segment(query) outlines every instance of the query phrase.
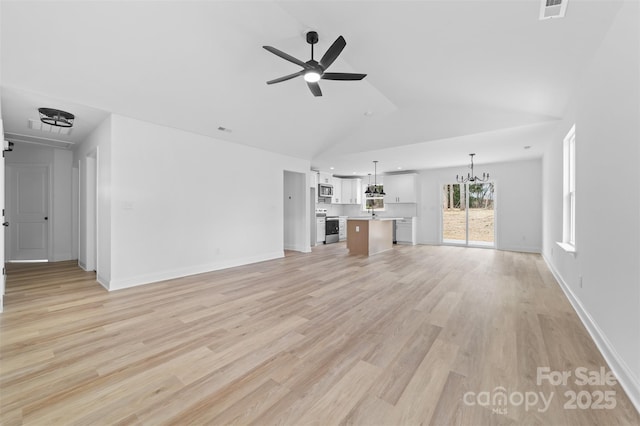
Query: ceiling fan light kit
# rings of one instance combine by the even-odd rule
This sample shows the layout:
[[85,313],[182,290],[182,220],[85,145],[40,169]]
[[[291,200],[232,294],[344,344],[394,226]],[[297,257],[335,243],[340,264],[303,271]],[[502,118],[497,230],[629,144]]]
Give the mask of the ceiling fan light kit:
[[309,31],[306,35],[306,40],[311,46],[311,59],[305,62],[294,57],[278,49],[271,46],[263,46],[264,49],[286,60],[302,67],[302,70],[282,77],[267,81],[269,85],[289,80],[302,75],[310,90],[314,96],[322,96],[322,92],[318,83],[319,79],[349,81],[362,80],[367,74],[349,73],[330,73],[325,71],[335,60],[340,54],[346,45],[345,39],[341,36],[338,37],[325,53],[319,62],[314,59],[314,46],[319,40],[317,32],[313,31]]
[[307,71],[304,75],[304,77],[305,81],[310,82],[317,82],[321,79],[321,75],[318,72],[314,71]]
[[59,127],[72,127],[75,119],[74,115],[68,112],[52,108],[38,108],[40,119],[43,123]]

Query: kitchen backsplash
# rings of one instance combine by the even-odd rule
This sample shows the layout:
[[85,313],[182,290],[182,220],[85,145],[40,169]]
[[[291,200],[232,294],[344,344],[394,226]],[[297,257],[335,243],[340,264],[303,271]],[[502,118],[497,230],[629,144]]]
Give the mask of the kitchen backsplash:
[[[413,203],[408,203],[404,204],[385,204],[385,211],[376,211],[376,215],[379,217],[412,217],[417,216],[417,205]],[[363,211],[360,205],[323,204],[318,204],[323,208],[327,208],[327,215],[332,216],[367,216],[371,212]]]

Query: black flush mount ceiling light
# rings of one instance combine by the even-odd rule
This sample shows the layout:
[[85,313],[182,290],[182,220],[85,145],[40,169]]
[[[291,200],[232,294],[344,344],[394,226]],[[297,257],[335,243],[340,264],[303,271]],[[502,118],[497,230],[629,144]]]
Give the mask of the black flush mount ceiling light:
[[43,123],[55,126],[68,128],[73,126],[74,120],[75,118],[73,114],[61,110],[50,108],[39,108],[40,119]]
[[471,158],[470,167],[471,171],[466,178],[456,175],[457,182],[462,183],[471,182],[469,183],[480,182],[486,182],[489,178],[489,173],[483,173],[482,178],[480,178],[474,175],[474,167],[473,158],[476,154],[474,153],[469,154]]

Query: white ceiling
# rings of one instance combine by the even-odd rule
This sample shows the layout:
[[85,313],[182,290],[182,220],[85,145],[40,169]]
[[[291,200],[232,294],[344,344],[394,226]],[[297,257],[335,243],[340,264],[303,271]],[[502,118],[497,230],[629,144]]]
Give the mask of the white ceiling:
[[[574,83],[604,37],[621,5],[619,1],[570,0],[565,18],[539,21],[540,0],[492,1],[148,1],[3,1],[1,5],[2,113],[6,133],[28,135],[27,119],[36,118],[38,106],[60,108],[76,114],[76,125],[67,140],[77,143],[110,112],[310,160],[314,167],[340,174],[369,174],[373,160],[379,160],[378,172],[468,164],[468,152],[476,152],[476,164],[540,156],[545,142],[568,105]],[[301,78],[266,86],[268,80],[298,71],[299,67],[262,49],[269,44],[306,62],[311,53],[304,34],[311,29],[320,33],[314,56],[318,59],[339,35],[343,35],[348,45],[328,71],[368,73],[364,80],[354,82],[320,81],[324,97],[313,97]],[[218,131],[219,125],[231,129],[231,133]]]

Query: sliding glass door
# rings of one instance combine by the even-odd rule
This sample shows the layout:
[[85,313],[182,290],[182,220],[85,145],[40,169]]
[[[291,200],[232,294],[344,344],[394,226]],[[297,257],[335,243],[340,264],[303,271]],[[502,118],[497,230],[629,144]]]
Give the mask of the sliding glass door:
[[466,231],[467,227],[466,210],[466,185],[462,184],[451,184],[444,185],[443,198],[442,231],[442,237],[443,243],[456,244],[467,244],[467,238]]
[[493,182],[483,183],[447,184],[443,186],[442,221],[442,242],[446,244],[493,247],[495,231],[495,188]]

